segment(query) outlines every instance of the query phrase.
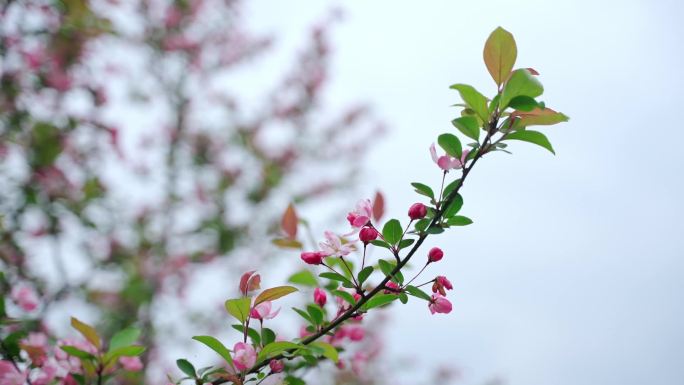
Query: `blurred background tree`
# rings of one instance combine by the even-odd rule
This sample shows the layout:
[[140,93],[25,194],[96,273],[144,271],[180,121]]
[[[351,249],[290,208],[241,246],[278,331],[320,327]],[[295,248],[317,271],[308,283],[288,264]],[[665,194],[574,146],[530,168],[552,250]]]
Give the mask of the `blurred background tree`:
[[243,19],[240,1],[202,0],[129,0],[6,1],[0,13],[0,258],[6,281],[3,286],[29,285],[44,299],[27,326],[50,333],[67,327],[65,315],[81,309],[92,315],[104,337],[133,323],[141,328],[149,352],[144,357],[153,376],[167,370],[159,360],[160,340],[169,345],[178,329],[200,322],[210,325],[222,316],[221,302],[235,285],[230,284],[215,293],[215,310],[207,311],[206,301],[196,305],[187,294],[207,283],[197,272],[213,272],[212,278],[234,283],[246,255],[252,265],[274,251],[263,239],[271,239],[287,203],[326,199],[333,193],[352,186],[368,142],[383,130],[364,104],[331,111],[322,101],[330,57],[327,28],[339,15],[334,11],[313,28],[288,70],[282,70],[275,84],[241,84],[242,70],[269,59],[270,38],[251,34]]

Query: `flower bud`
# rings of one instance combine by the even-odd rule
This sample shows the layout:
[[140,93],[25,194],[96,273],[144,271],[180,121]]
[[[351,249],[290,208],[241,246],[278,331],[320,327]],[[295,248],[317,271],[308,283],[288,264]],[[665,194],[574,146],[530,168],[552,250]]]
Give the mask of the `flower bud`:
[[420,203],[415,203],[409,207],[408,216],[409,216],[411,220],[415,220],[424,218],[426,216],[427,212],[427,208],[424,204]]
[[323,253],[319,251],[314,251],[316,252],[302,252],[300,256],[302,260],[308,264],[316,265],[320,265],[321,264],[323,259],[326,255]]
[[327,300],[327,296],[324,290],[320,289],[321,288],[316,288],[314,291],[314,302],[320,306],[321,307],[322,307],[326,304]]
[[279,373],[283,371],[285,366],[283,362],[280,360],[272,360],[269,362],[269,366],[271,370],[271,373]]
[[442,250],[438,247],[434,247],[429,251],[428,256],[428,261],[431,262],[436,262],[442,259],[444,254]]
[[385,285],[388,289],[384,289],[384,294],[398,294],[402,291],[398,284],[392,281],[388,281]]
[[251,271],[244,273],[241,277],[239,285],[240,292],[245,296],[247,296],[249,292],[260,289],[260,279],[261,279],[259,274],[255,274],[255,271]]
[[432,286],[432,290],[435,294],[439,292],[442,296],[446,296],[446,293],[445,288],[446,290],[450,290],[454,289],[450,281],[444,276],[437,276]]
[[359,238],[364,244],[364,245],[369,243],[371,241],[375,240],[378,236],[378,232],[375,228],[366,226],[361,229],[359,233]]

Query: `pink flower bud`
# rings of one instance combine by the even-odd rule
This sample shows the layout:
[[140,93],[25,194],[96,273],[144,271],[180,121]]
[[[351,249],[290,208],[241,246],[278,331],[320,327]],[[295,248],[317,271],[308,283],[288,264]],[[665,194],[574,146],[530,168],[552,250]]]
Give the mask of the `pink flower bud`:
[[139,357],[136,356],[132,357],[128,357],[124,356],[119,358],[119,361],[123,368],[127,371],[133,371],[133,372],[142,370],[143,369],[143,365]]
[[363,340],[363,339],[365,335],[365,330],[360,326],[353,326],[355,327],[350,327],[348,330],[348,336],[351,341],[358,341],[356,342]]
[[427,212],[427,208],[424,204],[420,203],[415,203],[409,207],[408,216],[409,216],[411,220],[415,220],[424,218],[426,216]]
[[375,240],[378,236],[378,231],[374,228],[366,226],[361,229],[359,233],[359,238],[364,244],[368,244],[370,241]]
[[402,291],[401,290],[398,284],[392,281],[389,281],[385,286],[390,289],[384,290],[384,294],[398,294]]
[[431,248],[428,254],[428,261],[431,262],[436,262],[442,259],[444,254],[442,250],[437,247]]
[[25,285],[18,285],[13,288],[10,296],[13,301],[26,312],[30,312],[34,310],[38,307],[39,301],[38,295],[36,293],[33,288]]
[[283,362],[280,360],[272,360],[269,362],[269,366],[271,370],[271,373],[279,373],[283,371],[285,366]]
[[239,342],[234,345],[233,354],[233,361],[236,369],[242,371],[251,368],[256,362],[256,353],[254,349],[251,345],[241,342]]
[[438,313],[442,313],[446,314],[452,312],[452,304],[446,298],[439,294],[433,294],[428,306],[431,313],[432,314]]
[[323,259],[326,255],[319,251],[315,251],[317,252],[302,252],[300,256],[302,260],[308,264],[316,265],[320,265],[321,264]]
[[247,296],[249,292],[256,290],[260,288],[260,275],[255,273],[255,271],[251,271],[244,273],[241,277],[239,287],[240,292],[244,295]]
[[320,306],[321,307],[322,307],[326,304],[327,300],[327,296],[324,290],[320,289],[321,288],[316,288],[314,291],[314,302]]

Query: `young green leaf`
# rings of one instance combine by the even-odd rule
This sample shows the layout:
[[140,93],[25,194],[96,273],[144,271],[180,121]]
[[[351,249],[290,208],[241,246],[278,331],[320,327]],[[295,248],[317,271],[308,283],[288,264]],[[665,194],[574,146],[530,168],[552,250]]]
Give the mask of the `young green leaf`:
[[411,183],[411,184],[415,189],[415,191],[432,199],[434,199],[434,193],[432,189],[428,186],[424,184],[416,182]]
[[105,365],[115,361],[120,357],[124,356],[129,357],[138,356],[142,354],[146,349],[142,346],[133,345],[125,346],[114,349],[106,353],[103,358]]
[[178,359],[176,362],[178,367],[181,371],[187,375],[192,378],[196,378],[196,371],[194,367],[188,360],[184,359]]
[[230,299],[225,302],[225,307],[229,314],[236,318],[236,319],[242,323],[248,318],[250,310],[251,300],[247,297],[236,299]]
[[489,119],[489,115],[486,96],[485,97],[473,87],[469,85],[463,84],[455,84],[449,87],[458,91],[461,97],[464,101],[483,121],[487,122]]
[[140,330],[133,328],[127,328],[116,333],[112,338],[110,342],[108,351],[111,351],[121,347],[132,345],[138,338],[140,334]]
[[311,271],[307,270],[302,270],[296,273],[295,273],[289,277],[288,282],[305,286],[309,286],[314,287],[318,286],[318,282],[315,276]]
[[72,356],[77,357],[82,359],[93,360],[97,358],[92,354],[88,352],[79,349],[73,346],[65,345],[61,346],[60,345],[60,349]]
[[407,285],[405,289],[406,292],[411,295],[418,298],[428,301],[432,300],[431,299],[430,295],[424,292],[420,289],[416,287],[411,285]]
[[371,266],[367,266],[358,273],[358,279],[359,285],[362,285],[372,273],[375,269]]
[[460,185],[461,181],[461,179],[457,179],[447,185],[444,189],[443,194],[444,197],[448,197],[451,193],[454,190]]
[[511,33],[500,27],[498,27],[491,33],[486,42],[483,52],[484,61],[490,74],[497,85],[501,85],[508,77],[513,67],[517,57],[517,50],[516,43]]
[[522,131],[517,131],[506,134],[503,140],[517,140],[529,142],[540,146],[548,150],[555,155],[555,152],[551,144],[545,135],[537,131],[521,130]]
[[323,322],[324,318],[324,314],[320,307],[316,305],[307,305],[307,310],[309,315],[316,325],[321,325]]
[[390,246],[387,242],[377,239],[370,242],[372,245],[389,249],[391,248],[391,244]]
[[413,239],[403,239],[403,240],[399,242],[398,247],[400,250],[409,246],[415,242],[415,240]]
[[318,275],[321,276],[319,277],[328,279],[345,283],[351,283],[351,281],[345,277],[337,273],[331,272],[325,272]]
[[296,349],[302,348],[297,344],[292,342],[282,341],[276,341],[278,342],[273,342],[267,345],[259,352],[257,357],[257,361],[262,361],[267,358],[275,356],[287,350]]
[[298,291],[298,289],[294,287],[290,286],[280,286],[272,288],[262,291],[256,298],[254,304],[255,306],[261,303],[268,301],[272,301],[278,299],[294,292]]
[[[392,272],[396,266],[395,262],[389,262],[385,260],[382,259],[378,260],[378,265],[381,270],[386,277],[392,275]],[[400,284],[403,283],[404,278],[402,273],[399,271],[392,276],[392,281],[396,282]]]
[[528,112],[517,113],[515,112],[511,115],[519,118],[516,122],[516,127],[523,127],[535,125],[553,125],[559,123],[568,121],[570,119],[565,115],[548,108],[536,108]]
[[526,95],[519,95],[510,100],[509,107],[519,111],[529,112],[535,109],[538,105],[535,99]]
[[398,298],[395,294],[377,294],[370,299],[362,306],[362,310],[367,311],[373,308],[387,305]]
[[98,335],[96,330],[91,326],[79,320],[74,317],[71,317],[71,326],[78,331],[92,344],[99,350],[101,347],[101,341]]
[[338,353],[337,349],[333,346],[327,343],[320,341],[315,341],[309,345],[316,348],[322,350],[322,355],[327,358],[336,363],[337,363],[339,359],[338,357]]
[[210,336],[195,336],[191,338],[202,343],[208,347],[213,350],[218,354],[231,366],[233,366],[233,361],[229,351],[219,340],[214,337]]
[[443,215],[444,218],[449,218],[458,213],[462,207],[463,205],[463,199],[461,195],[460,194],[456,194],[456,195],[449,206],[444,210]]
[[457,215],[452,217],[447,220],[447,224],[451,226],[463,226],[468,225],[473,223],[473,222],[470,218],[463,216],[462,216]]
[[439,135],[438,139],[438,143],[445,151],[449,155],[456,158],[460,159],[462,152],[462,148],[460,140],[453,134],[446,133]]
[[513,98],[523,95],[531,98],[535,98],[543,93],[543,86],[529,70],[524,68],[513,71],[502,92],[500,104],[500,110],[504,110],[509,104]]
[[383,236],[387,242],[393,245],[397,243],[401,239],[403,231],[400,222],[396,219],[392,219],[386,223],[383,228],[382,232]]
[[267,345],[275,341],[276,337],[275,333],[272,329],[268,328],[263,328],[261,332],[261,340],[263,345]]
[[479,140],[480,128],[478,122],[476,118],[471,116],[464,116],[452,120],[452,124],[462,133],[468,137],[475,140]]
[[341,298],[351,305],[355,305],[356,301],[353,296],[353,295],[346,291],[338,290],[332,290],[331,293],[336,296]]
[[423,218],[415,223],[415,229],[420,232],[425,231],[429,225],[432,219],[428,218]]
[[292,309],[296,312],[303,318],[309,322],[311,324],[316,324],[313,318],[306,312],[300,309],[296,308],[293,307]]
[[[247,334],[252,341],[255,345],[259,345],[261,342],[260,334],[254,329],[250,327],[248,328],[247,329]],[[236,325],[231,325],[233,329],[237,330],[239,333],[244,334],[245,327],[243,325],[235,324]]]

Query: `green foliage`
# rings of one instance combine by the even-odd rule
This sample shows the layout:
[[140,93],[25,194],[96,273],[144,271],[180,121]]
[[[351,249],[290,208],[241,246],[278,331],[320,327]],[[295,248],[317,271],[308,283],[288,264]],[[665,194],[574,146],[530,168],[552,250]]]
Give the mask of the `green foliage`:
[[302,270],[292,275],[288,278],[288,282],[305,286],[315,287],[318,286],[318,281],[315,276],[311,271],[307,270]]
[[515,63],[517,55],[517,46],[512,34],[499,26],[491,33],[486,42],[484,47],[483,56],[487,69],[497,85],[500,86],[508,77]]
[[469,108],[470,108],[475,112],[478,117],[484,121],[488,121],[489,115],[487,103],[487,99],[478,91],[473,87],[469,85],[463,84],[455,84],[449,87],[458,91],[461,97]]
[[403,232],[400,222],[396,219],[390,219],[384,226],[382,232],[383,237],[389,244],[393,245],[397,243],[401,239]]
[[522,130],[509,133],[505,135],[504,140],[518,140],[536,144],[546,149],[555,155],[555,152],[551,144],[545,135],[540,132],[527,130]]
[[208,347],[216,352],[220,356],[231,366],[233,366],[232,356],[231,358],[230,352],[219,340],[214,337],[210,336],[194,336],[193,339],[202,343]]
[[230,299],[225,302],[225,307],[229,314],[236,318],[236,319],[242,323],[244,323],[249,316],[251,303],[251,299],[247,297],[236,299]]
[[298,291],[298,289],[294,287],[290,286],[281,286],[272,288],[263,291],[257,296],[254,302],[255,306],[261,303],[268,301],[272,301],[280,298],[290,294],[294,292]]
[[196,378],[196,370],[195,368],[188,360],[184,359],[178,359],[176,362],[178,368],[184,373],[188,376],[192,378]]
[[534,98],[541,95],[543,92],[543,86],[528,69],[517,69],[511,74],[510,78],[505,85],[501,96],[500,105],[500,109],[505,109],[514,98],[521,96],[526,96],[530,98]]
[[475,140],[479,140],[480,131],[480,127],[477,119],[471,116],[463,116],[452,120],[452,124],[462,133],[468,137]]

